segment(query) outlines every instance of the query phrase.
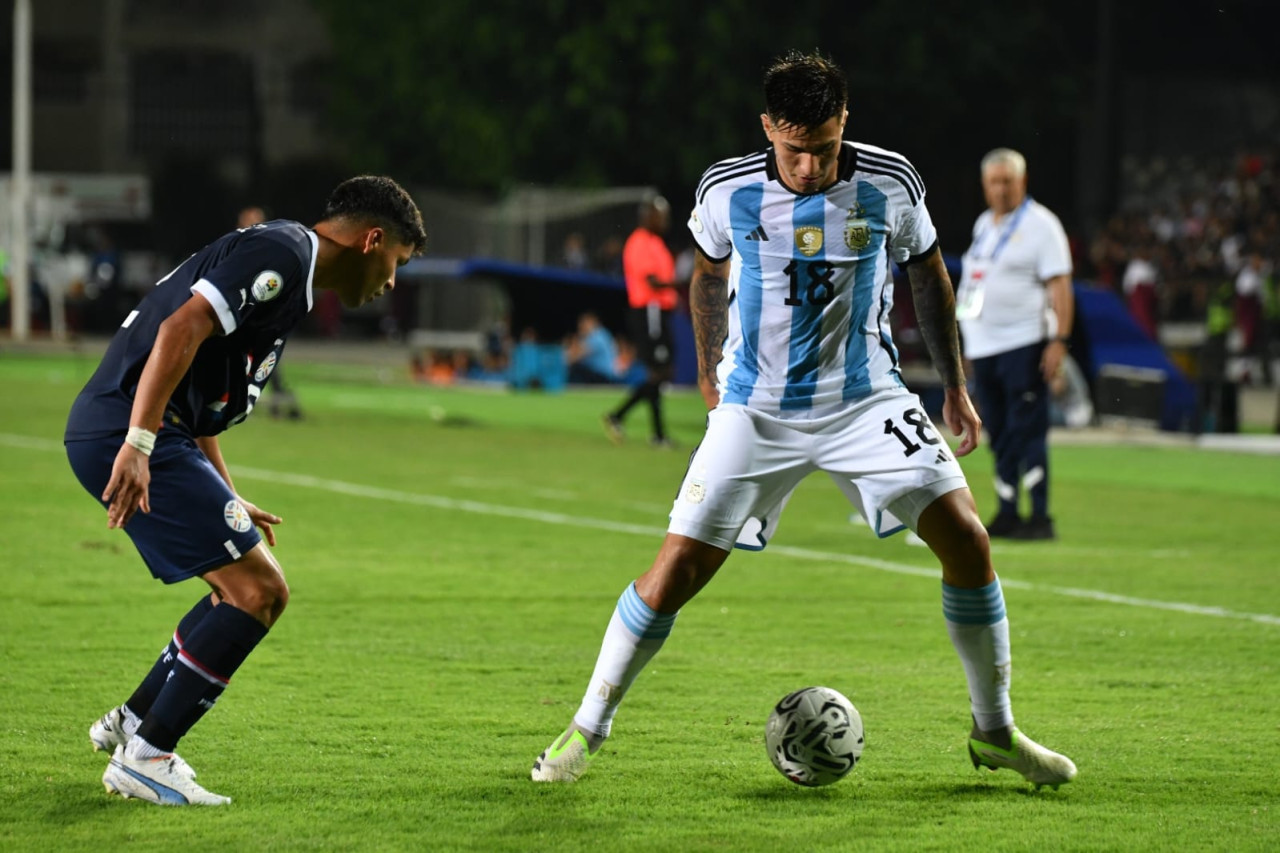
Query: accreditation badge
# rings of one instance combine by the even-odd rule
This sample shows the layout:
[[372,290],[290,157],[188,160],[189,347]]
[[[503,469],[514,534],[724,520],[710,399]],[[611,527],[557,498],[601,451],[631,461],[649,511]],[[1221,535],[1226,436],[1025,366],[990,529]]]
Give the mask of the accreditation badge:
[[988,272],[987,264],[970,258],[964,258],[960,283],[956,296],[956,317],[960,320],[974,319],[980,316],[985,298],[985,278]]

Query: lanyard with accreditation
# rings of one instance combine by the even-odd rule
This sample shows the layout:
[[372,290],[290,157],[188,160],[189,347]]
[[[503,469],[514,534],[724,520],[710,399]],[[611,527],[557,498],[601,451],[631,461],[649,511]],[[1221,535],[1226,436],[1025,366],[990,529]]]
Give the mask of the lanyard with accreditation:
[[981,252],[984,245],[989,242],[989,234],[996,225],[985,229],[976,236],[970,249],[964,258],[960,284],[956,299],[956,315],[958,319],[973,319],[980,316],[985,298],[985,279],[1017,228],[1032,198],[1027,195],[1023,201],[1012,213],[997,236],[989,252]]

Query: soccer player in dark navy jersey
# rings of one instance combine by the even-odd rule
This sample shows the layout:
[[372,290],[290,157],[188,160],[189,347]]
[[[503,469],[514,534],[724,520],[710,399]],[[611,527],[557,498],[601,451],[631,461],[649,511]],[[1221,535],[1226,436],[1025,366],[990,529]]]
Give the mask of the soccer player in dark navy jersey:
[[87,490],[107,508],[108,528],[123,528],[156,578],[168,584],[199,576],[212,588],[179,623],[166,649],[128,700],[102,717],[89,731],[94,748],[113,751],[103,782],[109,792],[169,805],[220,805],[230,801],[199,786],[189,765],[173,752],[179,740],[216,701],[232,675],[283,612],[289,596],[283,573],[270,550],[280,518],[237,496],[216,436],[249,416],[273,370],[279,365],[287,338],[312,307],[314,289],[334,290],[347,307],[356,307],[394,288],[396,269],[426,247],[421,215],[409,195],[390,178],[363,176],[344,181],[331,194],[321,221],[311,228],[290,220],[276,220],[229,232],[190,257],[157,283],[122,323],[99,367],[72,406],[64,438],[71,468]]

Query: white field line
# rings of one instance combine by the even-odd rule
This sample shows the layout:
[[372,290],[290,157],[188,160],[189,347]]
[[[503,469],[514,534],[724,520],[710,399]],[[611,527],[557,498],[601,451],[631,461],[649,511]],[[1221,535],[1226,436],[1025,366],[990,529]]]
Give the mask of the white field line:
[[[647,536],[657,540],[666,532],[661,528],[547,511],[499,505],[469,500],[376,487],[305,475],[239,466],[231,468],[236,477],[371,499],[445,510],[533,521],[541,523]],[[1117,595],[1101,591],[1021,581],[1001,576],[1001,585],[1008,588],[1152,609],[1280,625],[1280,615],[1235,611],[1222,608]],[[855,555],[834,553],[774,544],[766,553],[820,562],[841,563],[897,574],[938,580],[939,574],[937,567],[922,567]],[[0,433],[0,445],[29,450],[61,451],[61,442],[35,437]]]

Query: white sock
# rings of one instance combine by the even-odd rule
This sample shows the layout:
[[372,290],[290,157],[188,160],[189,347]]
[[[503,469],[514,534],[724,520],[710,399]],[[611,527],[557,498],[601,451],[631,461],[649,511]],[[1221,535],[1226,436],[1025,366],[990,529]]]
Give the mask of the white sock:
[[663,614],[653,610],[639,597],[633,582],[620,597],[605,634],[600,653],[585,695],[574,719],[578,727],[602,739],[609,735],[614,715],[627,690],[643,668],[662,646],[670,632],[677,614]]
[[132,711],[127,705],[121,706],[123,719],[122,724],[122,728],[125,734],[128,738],[132,738],[141,724],[141,718]]
[[130,738],[125,748],[125,754],[127,758],[142,760],[162,757],[171,754],[153,746],[142,738],[135,735]]
[[949,635],[964,667],[968,683],[972,714],[979,729],[988,733],[1014,724],[1009,695],[1011,672],[1011,658],[1008,623],[1000,584],[997,578],[990,585],[977,589],[962,589],[943,583],[943,608]]

